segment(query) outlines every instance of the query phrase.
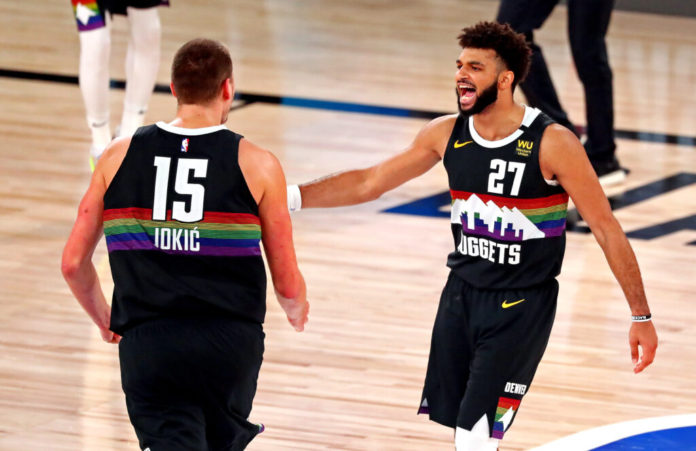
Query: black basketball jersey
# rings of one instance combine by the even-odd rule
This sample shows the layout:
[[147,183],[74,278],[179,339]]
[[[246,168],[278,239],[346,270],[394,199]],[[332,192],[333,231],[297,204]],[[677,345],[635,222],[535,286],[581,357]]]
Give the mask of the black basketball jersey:
[[257,205],[245,181],[238,162],[239,141],[243,138],[222,126],[193,129],[180,128],[161,123],[139,128],[133,137],[124,159],[104,197],[104,228],[114,282],[111,322],[111,329],[118,334],[142,322],[162,317],[184,317],[229,316],[263,323],[265,314],[266,274],[260,248],[261,229]]
[[565,227],[568,195],[557,182],[545,180],[540,169],[539,150],[543,131],[554,121],[537,109],[527,107],[520,128],[502,140],[488,141],[479,136],[474,127],[472,116],[460,115],[457,119],[444,156],[443,162],[448,174],[452,202],[451,225],[456,249],[448,256],[448,266],[467,282],[475,287],[487,289],[510,289],[531,287],[555,278],[560,272],[565,246]]

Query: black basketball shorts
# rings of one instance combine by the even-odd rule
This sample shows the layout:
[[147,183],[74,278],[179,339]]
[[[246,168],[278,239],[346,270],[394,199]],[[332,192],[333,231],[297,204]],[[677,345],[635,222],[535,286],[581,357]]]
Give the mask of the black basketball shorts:
[[102,12],[107,13],[123,15],[127,15],[127,7],[131,7],[139,9],[151,8],[158,6],[169,6],[169,0],[98,0],[97,2]]
[[433,330],[430,355],[419,413],[428,413],[431,420],[450,427],[460,427],[469,431],[484,415],[487,420],[491,437],[501,439],[512,423],[524,396],[528,391],[534,375],[547,345],[554,319],[559,285],[555,280],[534,288],[515,290],[482,290],[473,287],[451,272],[442,294]]
[[247,419],[251,410],[264,348],[264,335],[261,324],[225,319],[162,319],[137,326],[125,332],[119,346],[122,386],[126,396],[127,410],[142,449],[151,451],[206,450],[242,450],[263,428],[259,425],[250,423]]

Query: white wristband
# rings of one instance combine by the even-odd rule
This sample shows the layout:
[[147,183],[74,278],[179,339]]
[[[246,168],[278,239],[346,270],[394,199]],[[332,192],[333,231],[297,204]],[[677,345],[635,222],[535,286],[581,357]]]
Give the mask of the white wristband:
[[652,316],[651,315],[650,313],[646,315],[632,315],[632,322],[644,322],[651,321]]
[[301,193],[298,185],[287,185],[287,200],[288,208],[289,212],[300,211],[302,204]]

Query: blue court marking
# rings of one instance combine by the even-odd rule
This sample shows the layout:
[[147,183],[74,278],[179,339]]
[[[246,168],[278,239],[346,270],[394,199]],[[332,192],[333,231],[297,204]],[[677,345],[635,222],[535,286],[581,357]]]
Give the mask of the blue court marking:
[[670,450],[696,450],[696,426],[685,427],[661,430],[649,432],[628,437],[616,441],[593,449],[592,451],[647,451]]
[[[240,92],[235,93],[235,100],[243,101],[244,105],[238,105],[232,108],[236,110],[255,103],[265,103],[333,111],[380,115],[399,117],[430,119],[453,113],[456,111],[443,112],[374,105],[358,103],[285,96],[280,96]],[[672,144],[696,148],[696,136],[686,136],[652,132],[615,129],[616,138],[648,142]],[[0,77],[78,85],[78,76],[0,68]],[[125,89],[125,80],[110,80],[110,87],[116,89]],[[153,90],[157,93],[170,93],[169,85],[157,84]]]
[[382,211],[388,213],[422,216],[437,217],[451,217],[449,209],[443,211],[442,207],[451,205],[451,196],[449,191],[445,191],[434,195],[419,199],[390,208]]
[[[301,107],[305,108],[322,109],[337,111],[400,117],[423,117],[420,115],[428,113],[401,108],[352,103],[307,98],[291,97],[280,97],[280,105]],[[240,93],[239,97],[242,101],[246,99],[250,100],[254,97],[248,94]]]
[[611,424],[582,431],[559,439],[532,449],[531,451],[664,451],[669,450],[696,451],[696,414],[683,414],[670,416],[648,418]]

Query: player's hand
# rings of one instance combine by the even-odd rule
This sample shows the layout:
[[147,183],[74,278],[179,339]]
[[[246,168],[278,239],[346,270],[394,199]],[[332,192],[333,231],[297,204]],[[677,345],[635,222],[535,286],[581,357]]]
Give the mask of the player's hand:
[[121,339],[121,336],[115,333],[108,329],[100,328],[101,337],[105,342],[115,344],[119,343]]
[[297,332],[302,332],[304,329],[304,325],[308,322],[309,302],[305,299],[295,301],[293,305],[286,308],[284,305],[283,307],[286,313],[287,318],[289,322]]
[[304,324],[308,322],[309,304],[306,299],[306,289],[303,279],[300,292],[296,298],[289,298],[282,296],[276,289],[275,293],[279,303],[285,312],[289,322],[297,332],[304,331]]
[[[652,321],[636,322],[632,323],[629,333],[629,341],[632,361],[634,365],[633,370],[635,374],[640,372],[653,362],[655,355],[658,342],[657,334]],[[639,355],[639,347],[643,353]]]

